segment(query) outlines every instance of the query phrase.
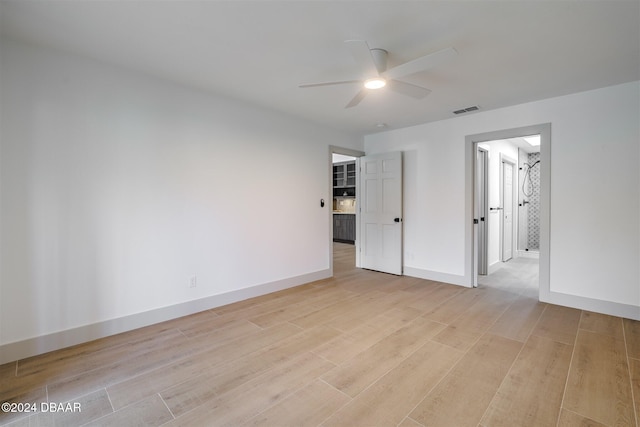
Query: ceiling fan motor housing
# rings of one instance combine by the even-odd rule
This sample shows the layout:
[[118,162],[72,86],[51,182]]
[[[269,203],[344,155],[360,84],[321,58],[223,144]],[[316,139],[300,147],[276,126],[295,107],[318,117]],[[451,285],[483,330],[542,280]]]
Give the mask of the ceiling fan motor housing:
[[374,63],[379,73],[383,73],[387,68],[387,59],[388,53],[386,50],[378,48],[370,49],[371,55]]

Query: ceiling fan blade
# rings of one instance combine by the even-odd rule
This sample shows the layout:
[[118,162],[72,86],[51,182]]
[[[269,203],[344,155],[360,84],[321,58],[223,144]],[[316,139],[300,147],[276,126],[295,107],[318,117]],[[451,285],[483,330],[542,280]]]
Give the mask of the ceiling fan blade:
[[347,40],[345,43],[352,55],[354,59],[367,78],[379,76],[378,71],[371,53],[371,51],[366,41],[360,40]]
[[300,84],[299,87],[300,88],[319,87],[324,86],[339,85],[344,84],[361,83],[361,80],[347,80],[349,81],[344,81],[324,82],[318,83]]
[[392,68],[383,73],[382,76],[389,79],[396,79],[429,69],[457,55],[457,51],[452,48],[448,48],[441,50],[416,59]]
[[362,88],[356,95],[345,107],[346,108],[350,108],[355,106],[359,104],[366,95],[367,93],[367,89]]
[[416,99],[421,99],[425,97],[431,93],[430,90],[422,87],[405,82],[397,80],[389,80],[386,85],[392,90],[398,93],[412,97]]

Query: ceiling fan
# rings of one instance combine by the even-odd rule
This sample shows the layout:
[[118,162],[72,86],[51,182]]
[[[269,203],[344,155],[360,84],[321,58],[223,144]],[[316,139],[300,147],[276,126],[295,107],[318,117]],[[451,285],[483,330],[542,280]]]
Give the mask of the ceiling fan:
[[370,91],[386,87],[398,93],[418,99],[426,97],[431,91],[423,87],[406,82],[398,79],[406,76],[429,69],[458,54],[454,48],[446,48],[391,68],[387,70],[387,50],[369,47],[366,41],[360,40],[347,40],[345,43],[357,63],[363,71],[363,79],[330,82],[299,84],[300,88],[316,87],[358,83],[362,84],[361,89],[344,108],[350,108],[359,104]]

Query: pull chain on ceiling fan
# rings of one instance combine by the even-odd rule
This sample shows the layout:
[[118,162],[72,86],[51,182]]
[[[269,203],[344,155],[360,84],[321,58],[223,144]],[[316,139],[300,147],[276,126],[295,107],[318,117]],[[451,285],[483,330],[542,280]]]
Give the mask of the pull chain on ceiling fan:
[[367,42],[362,40],[347,40],[345,43],[356,62],[363,72],[364,79],[304,84],[299,84],[299,88],[305,88],[349,84],[360,83],[362,87],[352,100],[344,108],[350,108],[358,105],[370,90],[375,90],[386,87],[398,93],[417,99],[425,98],[431,92],[429,89],[400,80],[400,78],[426,70],[436,66],[457,54],[456,49],[448,48],[418,58],[387,70],[387,58],[388,54],[386,50],[377,48],[370,49]]

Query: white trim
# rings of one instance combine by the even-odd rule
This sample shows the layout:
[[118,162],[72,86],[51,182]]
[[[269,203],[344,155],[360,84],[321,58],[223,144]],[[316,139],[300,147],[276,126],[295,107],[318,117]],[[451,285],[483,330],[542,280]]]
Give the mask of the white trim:
[[544,295],[541,292],[540,301],[547,303],[569,307],[582,310],[595,312],[608,315],[636,320],[640,320],[640,312],[637,306],[632,305],[600,300],[583,297],[555,292],[550,292]]
[[471,287],[466,276],[457,275],[439,272],[421,269],[413,267],[404,266],[403,271],[406,276],[414,277],[429,280],[451,284],[466,287]]
[[326,269],[315,272],[210,296],[119,318],[99,322],[20,341],[6,344],[0,346],[0,364],[6,363],[55,350],[151,325],[240,301],[331,277],[330,271]]

